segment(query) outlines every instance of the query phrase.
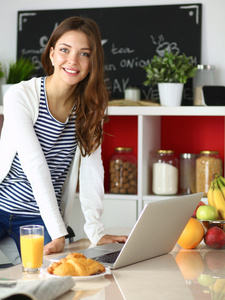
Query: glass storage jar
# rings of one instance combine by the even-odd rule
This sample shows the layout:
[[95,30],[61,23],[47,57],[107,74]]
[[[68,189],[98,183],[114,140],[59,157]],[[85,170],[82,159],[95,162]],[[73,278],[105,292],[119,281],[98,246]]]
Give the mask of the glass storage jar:
[[213,179],[215,174],[219,174],[222,175],[222,161],[219,157],[219,152],[217,151],[201,151],[199,156],[196,161],[196,192],[204,192],[204,196],[207,196],[208,190]]
[[192,153],[183,153],[181,154],[180,155],[180,166],[179,170],[180,186],[180,193],[183,194],[190,194],[195,193],[196,189],[196,161],[197,155]]
[[115,151],[110,160],[110,168],[109,172],[110,178],[110,193],[123,194],[137,194],[137,161],[136,157],[133,152],[133,149],[129,147],[116,147]]
[[141,100],[141,93],[140,88],[136,87],[127,87],[125,90],[124,95],[124,99],[129,100],[137,101]]
[[205,105],[204,100],[202,96],[202,87],[205,86],[211,85],[215,85],[215,66],[213,65],[198,65],[196,74],[193,78],[193,104],[196,105],[194,106]]
[[154,194],[161,195],[172,195],[177,194],[178,190],[178,160],[175,156],[173,150],[158,150],[155,157],[153,158],[152,171],[152,190]]

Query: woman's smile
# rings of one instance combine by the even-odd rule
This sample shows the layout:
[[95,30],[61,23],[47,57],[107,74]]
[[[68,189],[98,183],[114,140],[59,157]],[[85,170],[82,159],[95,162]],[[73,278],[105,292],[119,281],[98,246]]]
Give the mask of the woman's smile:
[[77,70],[67,68],[63,68],[65,72],[66,72],[72,75],[76,75],[80,72]]

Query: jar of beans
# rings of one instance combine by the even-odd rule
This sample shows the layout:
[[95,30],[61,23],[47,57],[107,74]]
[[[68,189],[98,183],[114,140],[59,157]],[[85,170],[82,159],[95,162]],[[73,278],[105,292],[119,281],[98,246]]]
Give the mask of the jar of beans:
[[196,161],[196,192],[204,192],[203,196],[207,196],[208,190],[210,186],[215,174],[219,174],[222,175],[222,161],[219,157],[219,152],[217,151],[201,151],[199,156]]
[[137,161],[136,157],[133,152],[133,149],[129,147],[116,147],[115,151],[110,160],[110,168],[109,172],[110,176],[110,193],[121,194],[137,194]]

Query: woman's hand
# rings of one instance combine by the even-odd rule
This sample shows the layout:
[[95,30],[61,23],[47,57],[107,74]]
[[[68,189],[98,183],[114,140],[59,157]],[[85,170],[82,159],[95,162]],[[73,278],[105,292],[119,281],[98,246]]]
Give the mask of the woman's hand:
[[127,236],[123,236],[109,235],[104,235],[99,241],[97,245],[101,245],[111,243],[125,243],[127,239]]
[[63,251],[63,250],[65,246],[65,238],[64,236],[53,240],[49,243],[44,246],[44,255],[48,255],[52,253],[55,253]]

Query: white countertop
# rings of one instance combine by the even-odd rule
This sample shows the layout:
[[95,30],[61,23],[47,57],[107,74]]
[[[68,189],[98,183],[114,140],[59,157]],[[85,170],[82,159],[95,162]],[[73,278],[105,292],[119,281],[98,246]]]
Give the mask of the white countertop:
[[[163,299],[168,300],[188,300],[217,299],[215,295],[222,295],[224,289],[225,294],[225,250],[212,250],[202,244],[193,250],[187,250],[180,248],[177,244],[171,253],[119,269],[111,271],[111,274],[101,278],[93,280],[76,282],[75,286],[71,291],[56,300],[72,300],[85,298],[89,300],[118,300],[122,299],[131,300]],[[11,268],[5,269],[0,271],[0,277],[24,279],[29,280],[30,278],[22,275],[21,264]],[[66,246],[64,253],[75,252],[87,248],[90,244],[88,240],[84,239]],[[44,268],[48,266],[50,258],[56,255],[44,256]],[[209,286],[206,281],[200,283],[203,277],[207,278]],[[44,279],[46,275],[38,275]]]

